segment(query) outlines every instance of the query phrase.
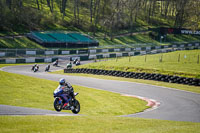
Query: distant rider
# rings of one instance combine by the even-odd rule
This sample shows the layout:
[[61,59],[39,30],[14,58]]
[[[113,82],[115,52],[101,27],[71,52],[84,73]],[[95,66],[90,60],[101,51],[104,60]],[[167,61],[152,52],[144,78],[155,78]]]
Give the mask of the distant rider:
[[56,60],[53,64],[53,66],[58,66],[58,60]]
[[72,68],[72,63],[71,62],[67,64],[67,68]]
[[59,89],[59,93],[61,93],[61,95],[65,101],[64,100],[65,103],[63,107],[64,108],[68,105],[70,96],[72,98],[74,98],[74,90],[70,83],[66,82],[64,78],[61,78],[59,81],[59,85],[57,89]]
[[48,64],[45,69],[45,71],[49,71],[50,69],[50,64]]
[[34,71],[34,68],[38,65],[36,64],[33,65],[31,70]]

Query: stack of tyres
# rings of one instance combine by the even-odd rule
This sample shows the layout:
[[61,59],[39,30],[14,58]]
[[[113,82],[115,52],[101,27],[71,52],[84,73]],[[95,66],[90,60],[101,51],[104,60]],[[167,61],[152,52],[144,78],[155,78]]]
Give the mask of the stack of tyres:
[[64,72],[67,73],[85,73],[89,74],[104,75],[114,76],[121,77],[130,78],[139,79],[152,80],[166,82],[173,83],[184,84],[196,86],[200,86],[200,79],[193,78],[189,78],[177,76],[167,75],[160,74],[156,74],[152,73],[153,74],[148,73],[144,73],[128,72],[119,71],[111,70],[94,69],[80,68],[78,69],[64,69]]

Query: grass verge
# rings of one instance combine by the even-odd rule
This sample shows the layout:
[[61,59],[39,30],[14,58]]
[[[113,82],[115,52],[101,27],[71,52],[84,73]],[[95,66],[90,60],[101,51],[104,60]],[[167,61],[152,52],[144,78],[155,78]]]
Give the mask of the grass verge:
[[109,117],[100,117],[90,116],[68,117],[45,116],[44,116],[0,116],[0,132],[13,132],[17,133],[26,132],[26,133],[33,132],[65,132],[88,133],[134,133],[189,133],[199,133],[200,131],[199,132],[200,123],[184,122],[167,121],[161,120],[156,120],[136,118]]
[[169,75],[175,75],[179,76],[196,78],[200,78],[200,50],[186,50],[182,51],[179,51],[167,53],[150,55],[127,57],[117,58],[112,60],[104,61],[93,63],[82,65],[81,65],[75,68],[88,68],[95,69],[116,70],[123,71],[136,72],[157,73],[159,73]]

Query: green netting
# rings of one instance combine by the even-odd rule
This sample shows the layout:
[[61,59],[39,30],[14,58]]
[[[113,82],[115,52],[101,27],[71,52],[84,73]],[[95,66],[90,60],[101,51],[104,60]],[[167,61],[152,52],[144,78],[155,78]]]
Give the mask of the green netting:
[[57,42],[59,41],[55,39],[50,36],[46,33],[34,32],[33,34],[38,38],[44,42]]
[[77,42],[86,43],[92,43],[95,41],[91,39],[90,38],[79,33],[66,33],[62,32],[64,33],[56,32],[32,32],[33,35],[44,42],[48,42],[46,43],[50,42],[63,43],[79,43]]
[[61,33],[50,33],[49,36],[51,36],[57,39],[58,41],[63,42],[69,42],[73,43],[79,41],[76,39],[71,37],[67,34]]
[[72,37],[77,39],[78,41],[83,42],[87,42],[85,43],[89,42],[93,42],[94,41],[89,38],[83,35],[76,33],[69,33],[68,35]]
[[88,36],[80,33],[76,33],[62,32],[57,31],[55,32],[51,31],[47,31],[45,32],[32,32],[30,36],[29,34],[29,37],[45,47],[84,47],[93,46],[97,46],[99,45],[98,41],[94,40]]

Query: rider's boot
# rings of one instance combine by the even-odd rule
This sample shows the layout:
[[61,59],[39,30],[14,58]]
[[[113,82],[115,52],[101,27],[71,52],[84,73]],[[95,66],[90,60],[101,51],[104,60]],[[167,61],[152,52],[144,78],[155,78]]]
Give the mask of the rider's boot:
[[71,106],[71,110],[74,110],[74,106]]

